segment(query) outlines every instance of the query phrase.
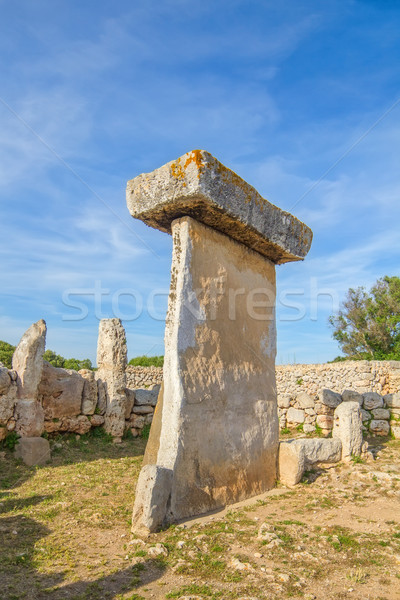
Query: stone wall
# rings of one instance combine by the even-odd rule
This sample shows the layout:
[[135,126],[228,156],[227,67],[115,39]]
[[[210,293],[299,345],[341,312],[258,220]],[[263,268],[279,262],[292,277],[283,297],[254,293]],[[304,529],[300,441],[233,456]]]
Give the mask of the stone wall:
[[277,392],[279,397],[288,395],[294,397],[303,391],[314,397],[324,387],[340,393],[345,389],[352,389],[361,393],[373,391],[384,395],[400,390],[400,361],[345,361],[336,363],[316,364],[284,365],[276,367]]
[[161,385],[163,378],[163,367],[139,367],[128,365],[126,371],[126,382],[128,388],[134,390],[140,388],[148,388],[154,385]]
[[[326,436],[331,431],[334,407],[342,401],[350,398],[348,390],[354,391],[362,409],[364,428],[375,434],[387,434],[390,426],[393,435],[400,438],[400,361],[347,361],[338,363],[310,365],[285,365],[276,367],[276,374],[280,428],[299,428],[310,434],[321,429]],[[44,361],[38,392],[38,405],[44,409],[44,430],[48,433],[65,432],[84,434],[94,427],[103,426],[105,413],[104,394],[100,383],[93,372],[84,370],[78,372],[55,368]],[[127,366],[126,371],[126,385],[128,397],[125,419],[125,429],[131,429],[133,436],[139,435],[144,427],[151,423],[163,374],[162,367],[139,367]],[[0,440],[16,428],[20,416],[18,410],[18,372],[0,367]]]

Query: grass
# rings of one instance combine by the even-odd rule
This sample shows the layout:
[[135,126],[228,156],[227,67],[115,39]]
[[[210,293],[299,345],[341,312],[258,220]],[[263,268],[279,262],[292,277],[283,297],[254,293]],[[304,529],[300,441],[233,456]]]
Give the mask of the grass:
[[[191,595],[213,600],[253,597],[262,600],[305,596],[317,587],[326,598],[340,597],[344,579],[354,587],[362,585],[364,597],[371,595],[380,577],[387,587],[398,585],[394,556],[400,553],[400,524],[398,516],[386,514],[382,527],[362,531],[363,518],[354,519],[357,530],[350,524],[327,524],[333,514],[339,520],[357,513],[357,506],[371,498],[382,498],[384,483],[376,490],[368,469],[377,470],[377,465],[353,463],[332,469],[329,481],[322,482],[313,475],[308,484],[289,491],[282,488],[258,501],[247,500],[246,505],[194,524],[190,527],[171,526],[145,543],[135,543],[130,533],[131,512],[136,482],[146,442],[143,438],[128,438],[116,445],[100,430],[95,430],[84,436],[56,436],[49,441],[53,447],[53,462],[46,467],[28,468],[16,459],[10,449],[5,448],[0,457],[0,533],[3,541],[0,547],[0,576],[4,598],[60,600],[65,597],[74,600],[149,600],[153,598],[177,598]],[[271,547],[256,537],[263,522],[280,542]],[[400,443],[389,441],[387,447],[395,474],[400,455]],[[168,555],[158,559],[150,558],[148,550],[158,542],[166,547]],[[386,487],[398,494],[400,484],[395,477]],[[359,481],[348,476],[355,469],[366,478]],[[330,584],[324,585],[328,569]]]

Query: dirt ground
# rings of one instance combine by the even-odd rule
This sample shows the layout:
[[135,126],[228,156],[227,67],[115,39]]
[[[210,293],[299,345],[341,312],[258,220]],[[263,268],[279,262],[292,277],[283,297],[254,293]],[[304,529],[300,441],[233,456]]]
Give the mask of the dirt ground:
[[143,542],[130,535],[130,520],[135,488],[146,440],[127,440],[115,446],[106,437],[70,436],[52,442],[53,462],[48,466],[30,469],[17,461],[9,449],[0,452],[0,598],[7,600],[27,599],[72,600],[177,598],[279,600],[294,597],[312,599],[392,600],[400,598],[400,441],[370,439],[376,460],[336,465],[307,472],[301,484],[291,490],[279,485],[268,493],[224,511],[169,528]]

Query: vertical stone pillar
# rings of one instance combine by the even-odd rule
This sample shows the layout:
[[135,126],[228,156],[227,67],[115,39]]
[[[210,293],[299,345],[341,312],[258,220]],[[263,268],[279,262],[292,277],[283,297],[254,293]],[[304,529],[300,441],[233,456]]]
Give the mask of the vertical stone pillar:
[[311,232],[306,226],[266,201],[255,190],[206,152],[194,151],[150,174],[141,175],[128,183],[127,199],[132,215],[152,226],[173,233],[173,255],[165,339],[164,380],[136,493],[133,515],[133,531],[145,535],[168,523],[206,512],[261,493],[271,488],[276,480],[278,429],[275,377],[276,330],[275,325],[275,264],[303,259],[311,243]]
[[120,319],[116,318],[110,319],[102,319],[99,324],[99,331],[97,353],[97,363],[98,369],[96,373],[96,377],[99,382],[105,397],[105,430],[112,435],[115,441],[120,441],[124,432],[125,424],[125,414],[127,401],[126,388],[126,377],[125,372],[127,364],[127,349],[125,332]]
[[46,332],[47,330],[45,320],[40,320],[32,324],[24,334],[14,352],[12,360],[12,367],[18,373],[17,382],[17,400],[15,408],[16,430],[22,437],[38,437],[44,432],[44,411],[38,399],[38,390],[42,375],[43,365],[43,356],[45,349]]

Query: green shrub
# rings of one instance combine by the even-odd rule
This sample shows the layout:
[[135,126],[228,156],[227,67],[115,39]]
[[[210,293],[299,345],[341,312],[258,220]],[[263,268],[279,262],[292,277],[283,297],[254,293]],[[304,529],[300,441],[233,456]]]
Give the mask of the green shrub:
[[8,343],[0,340],[0,360],[4,365],[6,368],[11,369],[12,367],[12,358],[15,348],[15,347]]
[[71,358],[67,359],[60,355],[58,355],[53,351],[49,349],[44,352],[43,359],[48,362],[53,366],[59,368],[64,368],[78,371],[84,369],[93,370],[92,362],[88,359],[81,359]]
[[19,437],[18,435],[15,431],[11,431],[13,432],[8,433],[5,439],[3,440],[2,445],[10,450],[14,450],[16,445],[18,444]]
[[150,424],[146,424],[143,428],[140,435],[141,435],[142,438],[147,440],[149,437],[150,430],[151,426]]
[[150,367],[151,366],[159,367],[163,367],[164,363],[164,356],[148,356],[144,355],[133,358],[129,361],[129,365],[136,366]]

